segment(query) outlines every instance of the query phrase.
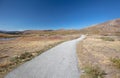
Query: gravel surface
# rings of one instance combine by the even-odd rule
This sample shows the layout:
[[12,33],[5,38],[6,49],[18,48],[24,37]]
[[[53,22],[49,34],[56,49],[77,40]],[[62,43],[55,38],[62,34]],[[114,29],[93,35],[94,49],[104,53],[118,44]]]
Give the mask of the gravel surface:
[[79,78],[80,76],[80,70],[78,68],[78,61],[76,53],[76,46],[77,42],[85,38],[85,37],[83,34],[80,38],[65,42],[45,52],[33,59],[32,60],[25,63],[11,72],[6,75],[5,78]]

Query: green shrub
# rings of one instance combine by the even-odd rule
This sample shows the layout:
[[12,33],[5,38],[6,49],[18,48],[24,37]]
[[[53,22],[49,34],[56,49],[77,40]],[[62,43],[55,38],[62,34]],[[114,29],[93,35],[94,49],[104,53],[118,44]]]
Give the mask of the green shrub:
[[14,63],[19,63],[23,61],[27,61],[31,59],[33,56],[31,53],[27,52],[24,53],[19,56],[12,57],[10,61]]
[[14,63],[18,63],[20,60],[19,61],[19,56],[15,56],[11,58],[10,61]]
[[112,38],[108,37],[101,37],[102,40],[107,41],[116,41]]
[[120,58],[110,58],[110,60],[115,67],[119,69],[120,69]]
[[30,58],[34,55],[30,54],[32,53],[26,52],[22,54],[21,54],[19,58],[22,59]]
[[87,77],[92,78],[104,78],[104,75],[106,75],[105,71],[101,70],[100,67],[96,66],[87,66],[84,68],[84,72],[86,76],[85,78]]

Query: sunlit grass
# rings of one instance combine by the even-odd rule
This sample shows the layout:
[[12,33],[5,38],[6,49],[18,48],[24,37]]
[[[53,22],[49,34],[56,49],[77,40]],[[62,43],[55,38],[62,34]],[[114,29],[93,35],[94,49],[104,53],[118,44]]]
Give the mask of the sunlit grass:
[[101,37],[102,40],[107,41],[114,41],[114,39],[109,37]]
[[104,78],[105,74],[106,75],[105,71],[100,68],[101,67],[89,65],[87,66],[86,66],[83,68],[84,72],[83,76],[82,74],[80,78]]
[[114,66],[119,69],[120,69],[120,58],[110,58],[111,63],[112,61],[113,66]]

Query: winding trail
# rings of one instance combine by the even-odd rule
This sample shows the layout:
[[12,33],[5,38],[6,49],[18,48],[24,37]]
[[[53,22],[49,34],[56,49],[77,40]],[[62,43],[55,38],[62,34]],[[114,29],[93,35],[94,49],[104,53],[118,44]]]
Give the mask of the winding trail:
[[82,35],[80,38],[65,42],[45,52],[33,59],[32,60],[25,63],[11,72],[4,77],[7,78],[79,78],[80,76],[80,69],[79,71],[77,64],[78,66],[78,61],[76,53],[76,46],[77,42],[85,38],[85,35]]

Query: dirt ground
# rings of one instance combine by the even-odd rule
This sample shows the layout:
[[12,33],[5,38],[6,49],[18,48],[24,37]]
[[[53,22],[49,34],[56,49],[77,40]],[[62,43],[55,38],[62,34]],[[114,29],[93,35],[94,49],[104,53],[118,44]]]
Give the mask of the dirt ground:
[[[104,70],[106,74],[105,77],[106,78],[120,78],[120,69],[118,69],[112,65],[111,60],[110,62],[110,58],[116,58],[116,57],[120,58],[120,37],[113,36],[109,36],[112,37],[114,40],[109,41],[105,40],[102,39],[103,36],[99,36],[95,35],[97,36],[93,35],[95,36],[87,36],[87,38],[81,42],[78,43],[77,47],[77,51],[79,59],[79,65],[80,69],[83,69],[83,71],[85,70],[83,68],[88,65],[97,66],[98,66],[103,70]],[[83,77],[86,78],[88,77]],[[83,73],[84,75],[84,71]]]
[[[24,59],[26,59],[26,56],[29,61],[28,57],[34,56],[34,57],[48,49],[64,41],[70,40],[76,38],[77,38],[81,35],[64,35],[66,36],[62,35],[64,36],[60,35],[52,35],[50,36],[25,36],[16,38],[11,40],[5,41],[1,40],[0,43],[0,78],[4,78],[2,77],[9,71],[13,69],[18,65],[25,62]],[[15,56],[15,60],[19,60],[17,61],[21,60],[21,54],[22,56],[22,60],[24,61],[20,61],[20,63],[12,61],[10,60],[13,59]],[[27,54],[32,55],[30,56],[27,55]],[[12,62],[14,63],[11,63]]]

